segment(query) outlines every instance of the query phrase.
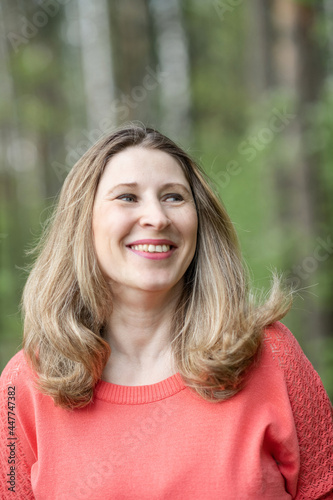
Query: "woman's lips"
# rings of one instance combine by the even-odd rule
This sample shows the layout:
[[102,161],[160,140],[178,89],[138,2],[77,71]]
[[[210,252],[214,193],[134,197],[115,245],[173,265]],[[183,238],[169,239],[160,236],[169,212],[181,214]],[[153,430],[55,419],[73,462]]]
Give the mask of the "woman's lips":
[[128,245],[127,247],[129,250],[138,255],[151,260],[160,260],[165,259],[170,257],[177,248],[168,244],[159,244],[157,245],[145,243],[144,244],[140,243],[142,244]]
[[141,239],[132,242],[126,246],[134,253],[145,258],[152,260],[161,260],[169,258],[173,254],[177,247],[173,241],[166,239]]
[[129,243],[127,246],[142,245],[146,244],[159,245],[163,245],[163,244],[172,246],[177,247],[177,246],[173,241],[166,239],[141,239]]

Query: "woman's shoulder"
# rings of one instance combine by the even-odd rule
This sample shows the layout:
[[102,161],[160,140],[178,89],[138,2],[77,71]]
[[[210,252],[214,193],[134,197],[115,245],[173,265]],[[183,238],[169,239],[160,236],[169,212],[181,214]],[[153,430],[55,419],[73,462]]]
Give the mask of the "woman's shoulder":
[[271,347],[273,351],[285,350],[286,347],[300,349],[299,344],[295,337],[292,333],[284,324],[279,321],[277,321],[267,326],[264,331],[264,342]]
[[263,341],[266,354],[273,358],[276,365],[283,375],[288,391],[289,395],[292,400],[298,400],[302,392],[302,398],[306,397],[309,398],[311,392],[315,392],[315,400],[319,398],[327,404],[327,396],[321,380],[318,374],[309,360],[306,356],[296,338],[286,326],[280,322],[276,322],[265,329]]
[[263,341],[265,350],[268,350],[271,355],[281,368],[290,372],[294,371],[298,373],[300,368],[309,369],[310,367],[314,371],[313,367],[303,351],[298,341],[289,329],[285,325],[278,321],[266,327],[264,332]]
[[0,381],[0,386],[3,387],[13,386],[19,384],[25,385],[33,380],[33,373],[25,356],[23,349],[21,349],[10,359],[1,374]]
[[264,336],[264,351],[273,361],[283,378],[285,388],[293,414],[299,444],[301,467],[297,498],[316,498],[327,493],[333,482],[331,465],[333,457],[332,453],[333,445],[333,429],[332,406],[321,380],[318,374],[304,353],[295,337],[286,326],[278,321],[265,329]]

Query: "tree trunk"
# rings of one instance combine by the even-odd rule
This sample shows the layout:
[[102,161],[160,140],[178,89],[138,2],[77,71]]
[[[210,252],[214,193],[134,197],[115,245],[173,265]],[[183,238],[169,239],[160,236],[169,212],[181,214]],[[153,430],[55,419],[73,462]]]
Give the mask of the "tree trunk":
[[186,141],[190,138],[191,131],[190,108],[190,93],[189,60],[186,34],[183,27],[181,10],[179,0],[171,0],[167,2],[160,0],[151,0],[150,4],[156,33],[158,60],[164,77],[161,81],[161,119],[160,117],[161,129],[168,135]]
[[96,3],[89,0],[77,0],[80,29],[82,63],[86,102],[87,116],[87,123],[89,130],[96,129],[100,130],[103,129],[103,122],[108,119],[116,125],[116,116],[113,105],[115,96],[110,30],[108,6],[107,0],[100,0]]

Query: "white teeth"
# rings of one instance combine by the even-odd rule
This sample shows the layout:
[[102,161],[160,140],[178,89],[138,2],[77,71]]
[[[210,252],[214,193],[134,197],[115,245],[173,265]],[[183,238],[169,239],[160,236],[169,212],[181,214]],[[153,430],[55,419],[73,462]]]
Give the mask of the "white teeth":
[[141,251],[152,253],[157,253],[166,252],[170,250],[170,245],[156,245],[149,244],[140,245],[142,244],[138,245],[132,245],[131,248],[136,250]]

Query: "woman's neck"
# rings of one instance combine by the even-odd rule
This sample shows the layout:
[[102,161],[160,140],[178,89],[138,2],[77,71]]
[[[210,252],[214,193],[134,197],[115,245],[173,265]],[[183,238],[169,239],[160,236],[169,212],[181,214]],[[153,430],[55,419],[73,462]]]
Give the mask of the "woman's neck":
[[112,312],[105,333],[105,337],[111,348],[111,355],[103,373],[103,380],[122,385],[146,385],[156,383],[176,373],[173,363],[170,336],[171,322],[174,314],[178,296],[174,290],[168,294],[127,290],[126,293],[114,296]]

